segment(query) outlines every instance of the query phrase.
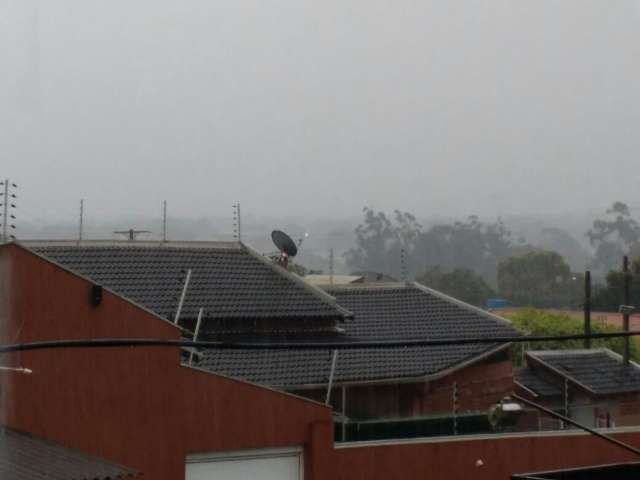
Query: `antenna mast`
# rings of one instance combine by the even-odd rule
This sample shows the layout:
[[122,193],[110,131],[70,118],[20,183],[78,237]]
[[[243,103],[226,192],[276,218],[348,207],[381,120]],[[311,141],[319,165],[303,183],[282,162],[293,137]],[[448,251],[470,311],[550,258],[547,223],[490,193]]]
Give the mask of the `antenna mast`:
[[401,270],[401,279],[404,283],[405,282],[407,281],[406,262],[406,254],[404,248],[402,248],[400,252],[400,258],[401,266],[400,264]]
[[167,202],[165,199],[163,202],[163,225],[162,229],[163,233],[163,242],[166,242],[167,238],[166,236],[167,228]]
[[79,222],[78,243],[82,242],[83,236],[83,220],[84,202],[82,198],[80,201]]
[[333,276],[334,278],[334,252],[333,248],[330,248],[329,255],[329,277],[330,285],[333,286],[334,281]]
[[233,219],[234,221],[233,226],[234,238],[237,238],[238,242],[242,242],[241,231],[241,207],[239,202],[236,202],[233,206]]
[[0,183],[0,186],[4,186],[3,192],[0,194],[2,202],[0,204],[3,208],[2,218],[0,219],[2,222],[2,243],[7,242],[11,238],[15,238],[14,235],[8,235],[9,228],[14,229],[17,227],[9,221],[16,219],[15,215],[8,209],[15,209],[16,205],[11,200],[17,198],[16,194],[12,192],[12,189],[16,189],[17,187],[16,183],[11,183],[9,179],[7,179]]

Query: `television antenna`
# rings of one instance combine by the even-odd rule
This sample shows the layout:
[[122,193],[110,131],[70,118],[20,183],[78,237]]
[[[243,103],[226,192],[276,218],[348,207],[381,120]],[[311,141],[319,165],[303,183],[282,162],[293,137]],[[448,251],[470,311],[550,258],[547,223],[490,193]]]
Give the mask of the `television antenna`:
[[147,230],[141,230],[129,229],[127,230],[117,231],[113,231],[114,234],[122,235],[126,235],[128,240],[132,241],[136,240],[139,235],[143,234],[152,233],[151,231]]

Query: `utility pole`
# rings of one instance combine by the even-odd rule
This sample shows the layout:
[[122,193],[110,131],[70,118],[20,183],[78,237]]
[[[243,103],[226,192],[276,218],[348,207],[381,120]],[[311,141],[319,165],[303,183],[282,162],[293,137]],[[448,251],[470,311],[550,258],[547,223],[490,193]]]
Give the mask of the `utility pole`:
[[233,216],[234,222],[233,224],[234,228],[233,230],[234,234],[234,238],[237,238],[238,242],[242,242],[241,231],[241,207],[239,202],[236,202],[233,206],[234,215]]
[[332,287],[334,283],[334,252],[333,248],[330,248],[329,257],[329,282]]
[[[584,282],[584,335],[591,335],[591,272],[587,270],[585,273]],[[584,343],[584,349],[591,349],[591,338],[585,338]]]
[[[630,312],[632,309],[630,306],[630,282],[629,261],[628,256],[625,255],[623,259],[624,285],[624,296],[623,319],[623,329],[625,332],[629,332]],[[624,340],[623,362],[625,366],[629,365],[630,349],[630,339],[626,336]]]
[[79,222],[79,226],[78,243],[82,242],[83,236],[83,216],[84,206],[83,199],[81,199],[80,202]]
[[167,238],[166,234],[167,232],[167,202],[165,199],[163,202],[163,225],[162,229],[163,233],[163,242],[166,242]]
[[7,242],[13,235],[8,235],[9,229],[16,229],[15,225],[10,222],[16,218],[13,213],[9,213],[10,209],[15,209],[16,205],[12,203],[12,199],[16,199],[18,197],[12,192],[12,188],[14,189],[18,187],[15,183],[11,183],[9,179],[5,179],[0,185],[4,187],[3,191],[0,195],[2,197],[0,205],[3,207],[2,219],[2,243]]

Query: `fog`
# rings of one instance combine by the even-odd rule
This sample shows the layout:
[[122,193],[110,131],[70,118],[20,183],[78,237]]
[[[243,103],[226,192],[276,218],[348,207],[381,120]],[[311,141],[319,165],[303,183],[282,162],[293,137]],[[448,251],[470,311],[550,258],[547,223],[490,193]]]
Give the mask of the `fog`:
[[95,220],[158,215],[165,198],[174,217],[231,217],[231,203],[240,201],[246,214],[260,217],[357,218],[363,206],[408,210],[422,217],[465,216],[586,215],[604,210],[614,199],[634,206],[637,202],[640,104],[640,10],[636,1],[571,0],[515,2],[511,0],[390,2],[376,1],[176,1],[0,0],[0,174],[19,183],[19,212],[23,221],[75,221],[79,198],[85,198],[87,215]]

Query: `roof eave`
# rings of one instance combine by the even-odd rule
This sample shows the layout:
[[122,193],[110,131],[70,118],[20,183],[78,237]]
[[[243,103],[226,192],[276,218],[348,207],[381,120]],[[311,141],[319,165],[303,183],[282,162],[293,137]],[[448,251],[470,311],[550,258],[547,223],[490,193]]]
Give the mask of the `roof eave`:
[[[378,385],[401,384],[416,383],[436,380],[447,376],[471,365],[479,361],[481,361],[501,351],[510,347],[512,343],[504,343],[460,362],[452,365],[440,371],[429,374],[409,377],[395,377],[380,379],[361,381],[333,381],[333,387],[344,387],[367,386]],[[324,383],[293,385],[291,386],[285,385],[278,387],[287,389],[304,390],[326,388],[329,382]]]

